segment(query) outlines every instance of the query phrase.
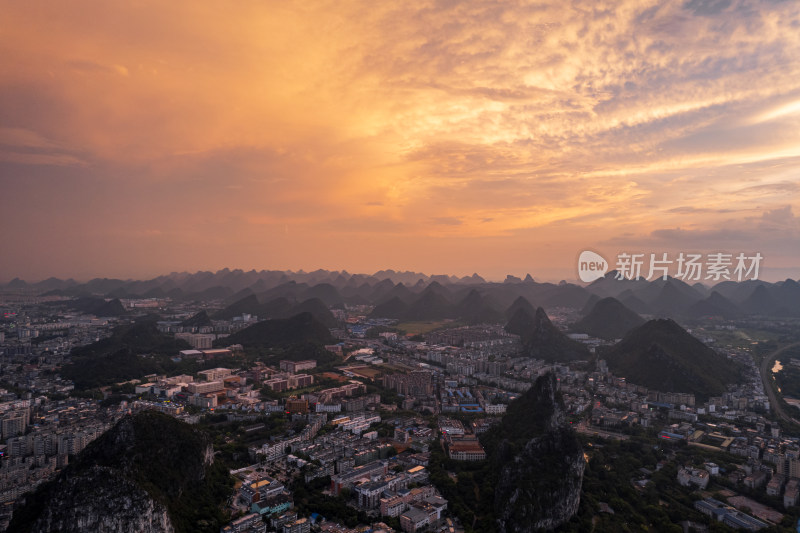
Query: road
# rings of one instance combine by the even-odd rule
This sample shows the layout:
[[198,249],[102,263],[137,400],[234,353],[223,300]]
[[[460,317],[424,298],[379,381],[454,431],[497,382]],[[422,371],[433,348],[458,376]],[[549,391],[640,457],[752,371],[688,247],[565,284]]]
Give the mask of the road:
[[760,366],[760,372],[763,384],[773,410],[776,416],[783,421],[800,425],[800,421],[789,415],[785,410],[777,397],[776,389],[776,385],[771,382],[772,378],[771,373],[771,366],[780,354],[786,350],[795,347],[800,346],[800,341],[783,347],[770,354],[763,359]]
[[629,436],[623,434],[607,431],[597,427],[588,425],[585,421],[583,421],[575,426],[576,432],[593,436],[599,436],[607,439],[628,440]]

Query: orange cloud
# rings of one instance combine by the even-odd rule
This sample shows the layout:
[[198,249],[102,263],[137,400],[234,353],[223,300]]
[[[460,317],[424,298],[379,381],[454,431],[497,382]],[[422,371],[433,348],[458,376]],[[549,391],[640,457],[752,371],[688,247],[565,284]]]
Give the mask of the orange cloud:
[[[0,184],[14,202],[0,210],[0,222],[7,226],[33,212],[41,217],[15,235],[1,278],[62,268],[65,275],[138,275],[216,267],[376,269],[390,267],[497,276],[515,267],[570,275],[575,250],[594,240],[645,239],[662,229],[689,228],[708,241],[734,217],[747,218],[800,204],[785,192],[797,186],[800,173],[800,33],[800,7],[791,2],[764,4],[753,10],[747,3],[614,1],[568,6],[558,2],[422,2],[409,5],[356,1],[301,4],[239,2],[235,6],[180,1],[121,4],[87,0],[69,4],[5,3],[0,35]],[[784,236],[772,245],[785,263],[800,260],[786,244],[795,234],[774,227]],[[63,268],[41,264],[46,251],[29,243],[53,246],[63,255]],[[120,258],[106,273],[97,259],[112,250]],[[72,247],[57,243],[54,234],[81,242]]]

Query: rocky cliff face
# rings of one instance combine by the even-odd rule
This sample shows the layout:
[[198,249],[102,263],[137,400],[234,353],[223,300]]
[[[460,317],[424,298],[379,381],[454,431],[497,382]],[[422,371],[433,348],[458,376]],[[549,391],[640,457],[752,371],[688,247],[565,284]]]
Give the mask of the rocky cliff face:
[[[504,419],[503,427],[509,431],[508,436],[499,445],[497,455],[501,468],[495,491],[495,507],[498,529],[501,533],[520,533],[554,528],[568,521],[578,510],[583,475],[585,464],[582,449],[572,430],[565,426],[565,413],[556,394],[556,379],[552,373],[538,379],[534,387],[523,396],[513,410]],[[529,424],[525,424],[525,416],[537,418]],[[522,420],[506,420],[510,415]]]
[[570,361],[578,359],[589,359],[589,352],[585,345],[572,340],[559,330],[550,320],[546,313],[541,307],[537,308],[533,316],[529,312],[524,305],[520,305],[505,327],[506,331],[520,336],[524,350],[532,357],[552,361]]
[[217,532],[225,519],[220,506],[230,494],[231,480],[224,465],[213,463],[213,449],[207,436],[188,425],[164,414],[148,411],[121,420],[111,429],[89,445],[55,480],[42,486],[33,494],[26,496],[26,504],[14,513],[9,531],[83,533]]
[[111,468],[94,466],[87,471],[75,476],[60,481],[60,485],[48,502],[41,516],[34,522],[32,531],[39,532],[58,531],[64,533],[81,533],[85,532],[112,533],[173,533],[174,529],[165,506],[155,500],[144,490]]

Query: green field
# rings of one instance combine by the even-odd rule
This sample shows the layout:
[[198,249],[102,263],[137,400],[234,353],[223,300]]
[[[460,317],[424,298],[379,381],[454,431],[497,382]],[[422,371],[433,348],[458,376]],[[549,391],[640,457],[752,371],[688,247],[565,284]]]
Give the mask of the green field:
[[751,349],[754,345],[754,343],[772,341],[778,338],[778,334],[768,331],[748,329],[726,330],[704,329],[702,333],[715,339],[717,346],[741,349]]
[[406,322],[397,324],[396,328],[403,331],[408,335],[423,335],[437,329],[460,327],[462,323],[450,320],[440,320],[438,321],[430,321]]

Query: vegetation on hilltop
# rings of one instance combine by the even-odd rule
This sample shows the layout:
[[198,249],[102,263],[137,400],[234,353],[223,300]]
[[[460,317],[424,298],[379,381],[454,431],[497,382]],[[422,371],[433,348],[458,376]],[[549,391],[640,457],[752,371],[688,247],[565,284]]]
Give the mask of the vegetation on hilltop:
[[286,319],[275,319],[258,322],[216,342],[217,345],[241,344],[246,347],[274,348],[279,346],[301,342],[310,342],[324,344],[328,344],[334,341],[327,327],[316,319],[311,313],[305,312]]
[[609,340],[620,339],[631,330],[645,323],[645,320],[636,313],[628,308],[614,297],[608,297],[598,301],[592,308],[589,313],[573,326],[574,330],[595,337]]
[[200,327],[211,326],[212,322],[210,318],[205,310],[202,310],[197,313],[179,324],[183,327]]
[[581,359],[588,359],[590,355],[588,348],[584,345],[570,339],[555,326],[541,307],[537,308],[534,315],[530,315],[525,306],[520,306],[505,326],[506,331],[520,336],[524,352],[531,357],[552,362],[563,362]]
[[715,351],[687,332],[671,319],[652,320],[633,330],[620,342],[601,354],[614,374],[625,377],[629,382],[659,391],[692,393],[702,399],[723,394],[728,384],[734,383],[740,378],[740,368],[738,364]]
[[[101,317],[114,317],[126,314],[126,311],[118,298],[107,301],[103,298],[88,296],[76,298],[67,302],[66,306],[82,313],[90,314]],[[54,302],[54,304],[58,304],[62,302]]]
[[152,373],[165,372],[170,365],[169,358],[177,355],[179,351],[192,348],[187,342],[159,332],[154,321],[146,320],[131,324],[121,325],[114,328],[111,336],[72,350],[70,363],[63,365],[61,372],[63,377],[72,380],[79,391],[137,378]]
[[316,319],[327,327],[334,327],[339,323],[323,301],[318,298],[310,298],[293,304],[288,298],[281,296],[262,303],[255,294],[251,294],[233,303],[214,314],[212,318],[229,320],[234,317],[246,314],[257,316],[261,319],[279,319],[288,318],[304,312],[311,313]]
[[314,359],[320,365],[333,362],[337,359],[333,354],[324,349],[324,345],[335,342],[327,327],[316,319],[311,313],[305,312],[286,319],[276,319],[259,322],[215,342],[215,346],[226,346],[234,344],[239,344],[243,345],[250,358],[266,360],[287,359],[291,360]]
[[55,480],[40,486],[14,514],[10,531],[36,532],[59,523],[91,522],[94,516],[101,516],[111,508],[121,510],[128,503],[142,504],[141,500],[131,499],[125,492],[97,490],[98,471],[117,485],[128,487],[138,494],[145,493],[152,500],[166,507],[171,522],[176,532],[217,532],[228,518],[221,508],[232,491],[233,483],[224,464],[214,461],[209,438],[189,425],[167,415],[153,411],[146,411],[134,416],[127,416],[92,443]]
[[510,404],[499,425],[480,437],[488,458],[483,462],[462,462],[450,460],[440,446],[434,444],[430,463],[431,480],[449,501],[449,506],[460,519],[468,531],[528,531],[531,525],[558,518],[552,515],[576,503],[580,487],[580,472],[573,471],[575,465],[582,471],[583,456],[581,448],[572,431],[564,423],[563,406],[555,388],[555,377],[551,374],[539,378],[531,388]]

